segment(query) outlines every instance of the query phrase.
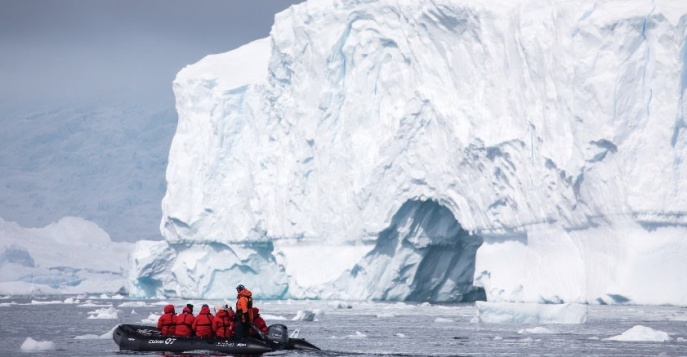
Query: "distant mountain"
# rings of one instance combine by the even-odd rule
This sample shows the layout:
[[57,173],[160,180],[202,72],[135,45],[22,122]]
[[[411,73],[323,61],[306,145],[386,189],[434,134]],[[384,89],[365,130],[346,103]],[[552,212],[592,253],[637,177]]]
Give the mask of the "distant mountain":
[[0,217],[27,227],[43,226],[67,216],[77,216],[95,222],[116,241],[133,241],[141,239],[159,239],[160,203],[165,191],[165,172],[170,144],[176,127],[177,115],[171,107],[152,103],[148,106],[127,104],[95,104],[76,107],[44,109],[26,109],[0,113],[0,209]]

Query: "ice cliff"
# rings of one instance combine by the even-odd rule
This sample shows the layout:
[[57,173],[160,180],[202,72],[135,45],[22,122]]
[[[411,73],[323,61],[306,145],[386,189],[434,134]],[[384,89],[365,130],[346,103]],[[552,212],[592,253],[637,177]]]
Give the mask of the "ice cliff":
[[170,151],[161,229],[166,241],[138,243],[131,262],[131,290],[134,295],[220,298],[233,295],[236,283],[246,284],[260,298],[334,298],[439,301],[494,300],[552,302],[687,304],[687,123],[685,119],[687,76],[687,3],[672,1],[491,1],[309,0],[277,15],[270,36],[224,54],[212,55],[180,71],[174,83],[179,123]]

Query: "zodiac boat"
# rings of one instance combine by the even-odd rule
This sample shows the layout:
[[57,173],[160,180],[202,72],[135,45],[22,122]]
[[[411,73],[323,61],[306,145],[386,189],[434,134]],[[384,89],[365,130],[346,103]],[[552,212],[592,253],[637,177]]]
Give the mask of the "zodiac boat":
[[153,326],[126,324],[121,324],[113,331],[113,339],[120,349],[128,351],[153,351],[176,352],[203,351],[215,351],[229,354],[252,355],[257,355],[278,350],[320,350],[320,349],[301,338],[289,338],[287,326],[280,324],[269,325],[267,335],[261,335],[257,338],[225,338],[213,337],[209,338],[162,335],[158,329]]

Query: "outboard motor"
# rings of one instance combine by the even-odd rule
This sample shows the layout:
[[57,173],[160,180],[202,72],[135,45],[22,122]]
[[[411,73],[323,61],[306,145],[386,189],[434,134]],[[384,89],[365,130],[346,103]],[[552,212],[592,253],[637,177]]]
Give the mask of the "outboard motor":
[[282,324],[273,324],[268,327],[266,338],[267,341],[270,346],[271,347],[276,350],[286,348],[289,340],[288,331],[286,326]]

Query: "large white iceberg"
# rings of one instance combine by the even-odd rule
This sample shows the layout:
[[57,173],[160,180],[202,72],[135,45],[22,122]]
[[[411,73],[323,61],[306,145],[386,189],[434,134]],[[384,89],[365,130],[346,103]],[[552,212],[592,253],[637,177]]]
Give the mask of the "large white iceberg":
[[41,295],[127,292],[128,280],[127,264],[133,244],[124,242],[112,242],[108,234],[95,223],[76,217],[65,217],[42,228],[27,228],[0,218],[0,294],[25,295]]
[[482,1],[310,0],[278,14],[270,36],[224,54],[212,55],[180,71],[174,83],[179,124],[171,146],[161,228],[166,241],[138,243],[131,266],[131,287],[133,295],[220,298],[232,295],[235,284],[245,283],[260,298],[319,298],[456,301],[479,299],[551,303],[628,301],[651,304],[687,304],[687,138],[685,89],[687,85],[687,1]]

